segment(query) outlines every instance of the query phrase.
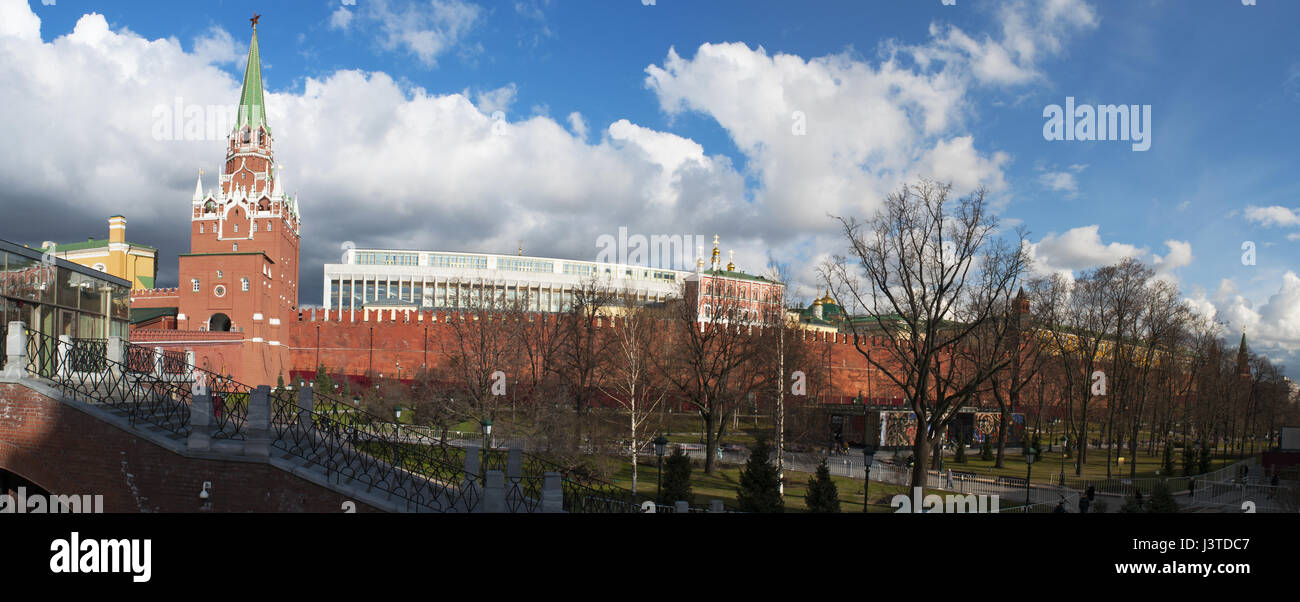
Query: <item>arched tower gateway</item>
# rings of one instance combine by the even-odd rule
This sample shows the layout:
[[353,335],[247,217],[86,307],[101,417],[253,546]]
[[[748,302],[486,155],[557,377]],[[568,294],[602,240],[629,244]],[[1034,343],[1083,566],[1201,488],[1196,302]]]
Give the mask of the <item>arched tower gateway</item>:
[[297,198],[287,193],[275,161],[273,132],[266,116],[255,19],[235,124],[227,141],[225,161],[214,187],[205,191],[202,171],[196,184],[190,213],[191,251],[179,257],[176,329],[190,331],[196,364],[250,385],[275,384],[280,374],[288,378],[291,366],[286,346],[291,313],[296,318],[298,291],[298,268],[301,222]]

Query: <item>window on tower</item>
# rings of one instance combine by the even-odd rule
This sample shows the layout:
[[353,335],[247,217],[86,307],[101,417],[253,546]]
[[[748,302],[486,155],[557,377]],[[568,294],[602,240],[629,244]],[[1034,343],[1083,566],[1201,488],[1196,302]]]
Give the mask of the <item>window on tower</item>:
[[200,224],[200,234],[206,233],[205,232],[205,228],[204,224]]
[[198,292],[201,290],[200,285],[200,279],[192,279],[192,286],[193,292]]
[[239,228],[238,224],[234,224],[233,226],[235,234],[239,232]]
[[250,287],[250,283],[248,278],[241,278],[241,291],[248,291]]
[[237,242],[232,244],[232,251],[234,252],[238,252],[239,249],[238,244]]

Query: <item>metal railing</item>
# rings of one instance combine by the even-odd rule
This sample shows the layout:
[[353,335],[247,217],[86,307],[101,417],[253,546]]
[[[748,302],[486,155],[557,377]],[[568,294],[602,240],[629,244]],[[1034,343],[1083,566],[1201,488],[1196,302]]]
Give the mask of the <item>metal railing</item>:
[[192,402],[193,388],[207,393],[211,402],[212,429],[211,438],[219,439],[244,440],[248,413],[248,407],[253,387],[236,381],[229,377],[188,364],[185,351],[162,350],[161,354],[155,349],[125,342],[125,352],[128,367],[132,374],[143,376],[147,375],[162,380],[176,383],[187,391],[185,398],[187,403]]
[[[296,392],[276,388],[271,391],[271,446],[323,468],[336,481],[350,480],[406,500],[409,509],[420,511],[470,511],[480,506],[488,471],[501,470],[506,476],[506,512],[535,512],[541,508],[545,473],[560,473],[564,511],[639,513],[642,496],[597,478],[583,467],[517,451],[519,466],[510,466],[511,453],[501,450],[482,450],[476,475],[465,470],[467,448],[446,445],[432,437],[433,430],[404,427],[317,392],[311,409],[298,407]],[[124,344],[123,364],[108,357],[107,340],[64,341],[27,329],[27,370],[52,382],[60,391],[81,402],[112,407],[124,413],[132,424],[143,421],[184,437],[192,432],[189,419],[195,391],[206,393],[211,401],[212,438],[245,440],[253,387],[187,363],[186,352]]]
[[456,457],[453,448],[444,447],[418,433],[401,432],[399,425],[359,412],[340,415],[335,413],[299,407],[295,393],[282,389],[274,389],[271,395],[272,447],[283,451],[324,468],[328,477],[337,482],[352,481],[405,500],[409,510],[437,512],[468,512],[481,502],[477,480],[464,470],[463,457]]
[[[92,353],[90,345],[79,348],[75,343],[60,340],[31,329],[26,329],[27,347],[26,359],[28,372],[46,379],[57,389],[70,397],[86,403],[111,407],[123,413],[131,424],[145,422],[176,435],[188,435],[190,431],[190,417],[189,406],[191,390],[189,384],[131,371],[127,366],[107,358],[105,353],[90,361],[83,354]],[[75,369],[93,366],[103,369],[88,371]]]

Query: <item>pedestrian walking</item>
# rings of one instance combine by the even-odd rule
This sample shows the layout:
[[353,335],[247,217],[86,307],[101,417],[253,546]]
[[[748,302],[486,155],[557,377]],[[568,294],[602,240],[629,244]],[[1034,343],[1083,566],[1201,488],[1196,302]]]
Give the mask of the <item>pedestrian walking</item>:
[[1091,504],[1089,499],[1085,496],[1079,498],[1078,505],[1080,513],[1087,513]]
[[1053,513],[1066,513],[1064,501],[1060,501],[1057,505],[1053,511]]
[[948,469],[946,473],[946,489],[953,489],[954,487],[953,474],[951,470],[952,469]]
[[1275,472],[1270,481],[1271,487],[1268,496],[1269,500],[1273,498],[1280,484],[1280,480],[1278,475]]
[[1090,503],[1095,501],[1096,493],[1094,484],[1089,483],[1089,484],[1086,490],[1086,497]]
[[1191,478],[1189,482],[1189,499],[1194,499],[1196,486],[1196,478]]
[[1135,493],[1135,500],[1137,504],[1139,510],[1141,510],[1143,505],[1143,497],[1141,491],[1137,490]]

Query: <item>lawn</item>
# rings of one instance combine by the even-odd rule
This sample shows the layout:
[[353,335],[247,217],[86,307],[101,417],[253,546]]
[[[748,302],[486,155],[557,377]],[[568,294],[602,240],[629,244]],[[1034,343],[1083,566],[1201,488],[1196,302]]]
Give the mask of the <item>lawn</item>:
[[[1050,452],[1043,452],[1033,465],[1033,482],[1041,482],[1049,478],[1058,479],[1064,462],[1064,472],[1068,485],[1079,479],[1086,480],[1099,480],[1107,478],[1106,473],[1107,456],[1105,450],[1090,449],[1081,476],[1075,477],[1074,457],[1062,458],[1061,448],[1057,447]],[[973,472],[983,475],[1025,477],[1027,468],[1020,450],[1008,450],[1005,456],[1003,469],[994,468],[992,460],[987,461],[979,459],[979,448],[967,449],[967,460],[965,464],[956,463],[951,456],[946,456],[944,468],[959,471]],[[1135,478],[1153,478],[1172,475],[1164,474],[1161,455],[1150,456],[1145,454],[1138,454]],[[1111,463],[1111,478],[1130,478],[1130,458],[1124,452],[1125,462],[1122,466],[1117,465],[1112,451]],[[1216,454],[1209,465],[1212,472],[1226,465],[1239,461],[1242,457],[1231,456],[1226,460]],[[1175,450],[1175,477],[1182,477],[1181,450]],[[1177,490],[1183,483],[1175,482],[1170,485]]]
[[[719,467],[716,475],[707,475],[700,466],[692,469],[692,491],[694,495],[694,506],[700,507],[707,506],[710,500],[720,499],[728,509],[736,509],[738,505],[736,491],[739,486],[741,467]],[[808,480],[813,476],[809,473],[786,470],[785,511],[790,512],[806,512],[805,498]],[[839,495],[841,513],[861,513],[863,505],[862,482],[849,478],[832,476]],[[868,512],[877,513],[891,513],[895,510],[889,503],[893,496],[899,494],[910,494],[910,488],[902,486],[872,481],[870,489],[872,503]],[[655,465],[639,465],[638,474],[638,492],[651,497],[655,495],[657,484],[657,471]],[[631,463],[624,463],[613,478],[618,486],[631,489]],[[942,492],[927,489],[926,494]]]

